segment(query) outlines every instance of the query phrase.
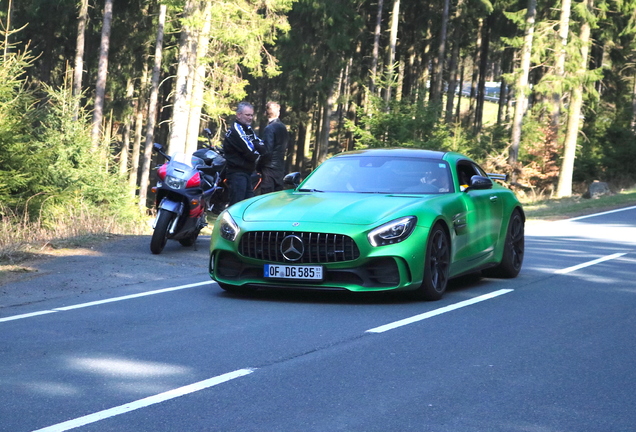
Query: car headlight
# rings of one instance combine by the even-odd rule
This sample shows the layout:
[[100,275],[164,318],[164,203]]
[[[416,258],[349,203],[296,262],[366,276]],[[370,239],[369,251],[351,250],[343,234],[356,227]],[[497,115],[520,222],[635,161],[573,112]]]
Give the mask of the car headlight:
[[400,218],[382,225],[379,227],[371,231],[368,235],[368,239],[371,245],[375,247],[393,244],[403,241],[411,234],[416,225],[417,219],[414,215],[408,217]]
[[229,241],[234,241],[237,237],[240,230],[238,226],[228,212],[224,210],[220,217],[220,221],[219,230],[221,237]]
[[166,185],[173,189],[181,189],[185,187],[186,181],[186,180],[171,176],[166,176],[165,180],[164,180]]

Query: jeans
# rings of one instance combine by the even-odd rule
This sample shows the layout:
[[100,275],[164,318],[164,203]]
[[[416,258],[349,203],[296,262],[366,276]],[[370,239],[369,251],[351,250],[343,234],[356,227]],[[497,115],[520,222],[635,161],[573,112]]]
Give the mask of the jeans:
[[254,192],[252,188],[250,174],[243,172],[233,172],[226,175],[230,190],[229,198],[230,196],[229,204],[230,206],[240,201],[254,196]]

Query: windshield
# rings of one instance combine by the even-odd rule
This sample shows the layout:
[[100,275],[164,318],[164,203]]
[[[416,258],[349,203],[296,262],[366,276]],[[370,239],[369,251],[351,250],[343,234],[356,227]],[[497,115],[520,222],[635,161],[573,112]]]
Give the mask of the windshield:
[[204,165],[204,161],[200,158],[191,154],[187,154],[180,152],[175,152],[171,157],[171,162],[174,164],[182,164],[192,168],[202,165]]
[[302,186],[301,191],[344,192],[406,194],[430,194],[449,193],[453,188],[448,165],[445,161],[419,158],[404,158],[373,156],[349,156],[345,157],[335,157],[326,161],[315,170]]

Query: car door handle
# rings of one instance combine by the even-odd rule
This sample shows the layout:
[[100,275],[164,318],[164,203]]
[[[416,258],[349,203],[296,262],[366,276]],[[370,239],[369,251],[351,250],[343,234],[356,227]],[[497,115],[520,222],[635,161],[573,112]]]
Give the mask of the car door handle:
[[490,200],[493,204],[494,203],[498,200],[498,196],[494,195],[490,196]]

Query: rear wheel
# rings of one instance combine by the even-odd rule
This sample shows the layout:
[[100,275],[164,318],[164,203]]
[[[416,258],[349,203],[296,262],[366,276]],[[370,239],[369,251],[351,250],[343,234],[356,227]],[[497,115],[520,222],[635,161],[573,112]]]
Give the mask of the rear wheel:
[[435,225],[431,230],[427,245],[423,279],[421,286],[414,293],[416,298],[426,300],[439,300],[443,295],[447,287],[450,264],[450,242],[448,236],[443,228],[439,225]]
[[168,231],[170,224],[175,216],[173,213],[166,211],[160,211],[159,216],[157,222],[155,226],[150,245],[150,249],[153,254],[160,254],[165,246],[167,239]]
[[490,269],[484,270],[483,274],[488,277],[507,278],[515,278],[519,273],[522,266],[524,254],[524,221],[520,211],[516,209],[511,216],[505,241],[502,259],[500,263],[495,267]]

